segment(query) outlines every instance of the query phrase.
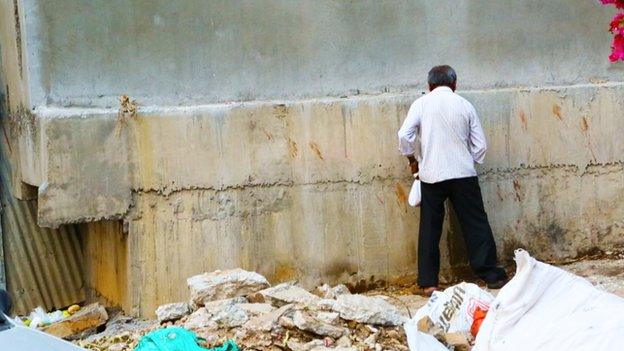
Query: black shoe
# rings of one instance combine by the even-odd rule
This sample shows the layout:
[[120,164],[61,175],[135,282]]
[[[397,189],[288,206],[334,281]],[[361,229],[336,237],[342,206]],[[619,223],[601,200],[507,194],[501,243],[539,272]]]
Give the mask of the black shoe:
[[509,281],[506,279],[502,279],[494,282],[487,282],[487,288],[495,290],[500,289]]

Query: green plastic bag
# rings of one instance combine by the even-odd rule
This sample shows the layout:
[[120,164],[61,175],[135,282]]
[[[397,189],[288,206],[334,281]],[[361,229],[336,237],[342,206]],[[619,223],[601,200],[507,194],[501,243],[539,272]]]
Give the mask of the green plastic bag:
[[151,332],[141,338],[135,350],[136,351],[239,351],[238,347],[234,341],[229,340],[221,346],[216,348],[208,349],[200,347],[197,343],[198,338],[194,333],[186,329],[178,327],[171,327]]

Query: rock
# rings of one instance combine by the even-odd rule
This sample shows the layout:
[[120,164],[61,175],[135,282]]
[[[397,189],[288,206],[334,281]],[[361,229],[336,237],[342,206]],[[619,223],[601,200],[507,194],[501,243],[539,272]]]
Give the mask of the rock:
[[159,306],[156,310],[156,314],[159,322],[172,321],[177,320],[190,313],[190,310],[188,302],[179,302],[177,303],[172,303]]
[[187,320],[184,322],[183,326],[188,329],[192,329],[203,328],[213,330],[218,329],[218,325],[212,318],[212,314],[208,312],[205,308],[201,307],[188,316]]
[[323,298],[328,299],[335,299],[340,295],[347,294],[351,294],[351,293],[347,286],[343,284],[335,285],[337,286],[332,287],[327,284],[323,284],[323,285],[318,287],[317,289]]
[[248,321],[248,317],[245,311],[235,304],[225,306],[220,310],[213,314],[212,319],[217,325],[227,327],[229,328],[241,326]]
[[340,319],[338,313],[334,312],[319,312],[316,314],[316,318],[326,323],[334,325],[338,324]]
[[276,309],[271,305],[267,303],[241,303],[237,305],[249,315],[254,316],[260,315],[272,312],[272,311]]
[[321,299],[317,296],[312,294],[306,290],[290,283],[283,283],[276,286],[258,292],[263,295],[265,299],[269,301],[274,305],[279,307],[284,305],[293,303],[303,305],[309,305]]
[[339,313],[341,318],[362,323],[389,326],[393,326],[402,325],[407,319],[399,311],[396,307],[379,297],[373,297],[356,294],[350,295],[339,295],[334,306],[334,310]]
[[257,273],[248,271],[239,268],[229,270],[206,273],[194,276],[187,279],[187,283],[189,287],[191,296],[191,301],[198,306],[202,306],[205,302],[243,296],[253,293],[266,288],[270,286],[266,278]]
[[98,327],[106,323],[108,319],[108,315],[105,308],[98,303],[95,303],[82,308],[73,315],[65,319],[50,325],[42,329],[45,332],[61,338],[70,339],[78,336],[84,332]]
[[283,327],[288,329],[292,329],[296,328],[296,327],[292,318],[282,315],[278,320],[278,324]]
[[203,307],[211,314],[215,314],[223,309],[228,306],[238,304],[247,303],[246,298],[242,297],[231,298],[225,299],[206,302]]
[[454,332],[456,333],[450,333],[444,334],[444,340],[446,344],[453,347],[453,350],[460,351],[467,351],[471,350],[470,340],[470,336],[466,333]]
[[292,309],[294,305],[290,304],[281,307],[269,313],[252,318],[248,322],[243,325],[244,328],[254,331],[270,331],[276,326],[278,321],[280,317]]
[[336,339],[335,345],[338,347],[351,347],[352,345],[351,339],[350,339],[349,335],[345,334],[337,340]]
[[324,299],[317,299],[307,306],[309,309],[321,311],[332,311],[336,302],[336,300],[330,299],[326,299],[322,298]]
[[333,338],[338,338],[343,335],[345,331],[343,328],[332,325],[328,323],[324,322],[301,311],[296,311],[293,316],[293,321],[295,326],[301,330],[308,331],[318,335],[325,336],[329,336]]

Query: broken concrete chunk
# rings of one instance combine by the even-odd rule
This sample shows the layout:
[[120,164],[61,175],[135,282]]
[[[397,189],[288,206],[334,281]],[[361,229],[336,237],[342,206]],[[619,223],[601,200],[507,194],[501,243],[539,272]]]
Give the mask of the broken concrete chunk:
[[64,339],[71,339],[90,329],[95,328],[106,323],[108,319],[108,315],[105,308],[98,303],[95,303],[84,307],[73,315],[65,319],[50,325],[42,329],[45,332]]
[[251,316],[255,316],[264,314],[272,312],[276,308],[271,305],[272,304],[264,303],[241,303],[237,305],[249,315]]
[[246,298],[242,297],[234,297],[236,298],[231,298],[219,300],[209,301],[204,304],[204,308],[211,314],[217,313],[227,306],[238,304],[247,303]]
[[226,305],[222,308],[214,313],[212,317],[213,320],[217,325],[227,327],[229,328],[242,326],[249,319],[245,311],[238,306],[234,304],[229,304],[231,305]]
[[334,309],[334,305],[337,301],[332,299],[327,299],[321,298],[323,299],[318,299],[314,301],[310,304],[306,306],[310,309],[320,311],[331,311]]
[[177,320],[190,313],[190,308],[188,302],[179,302],[177,303],[172,303],[159,306],[156,310],[156,314],[159,322],[172,321]]
[[296,311],[293,316],[293,322],[295,326],[301,330],[308,331],[321,336],[329,336],[333,338],[338,338],[343,335],[345,331],[343,328],[335,326],[320,320],[304,312],[300,311]]
[[348,289],[346,285],[342,284],[339,284],[333,287],[327,284],[323,284],[323,285],[318,287],[317,289],[323,298],[328,299],[333,299],[337,298],[337,296],[345,294],[351,294],[350,290]]
[[288,312],[293,308],[293,304],[289,304],[281,307],[269,313],[252,318],[246,323],[245,323],[243,327],[249,330],[256,331],[271,331],[274,327],[278,325],[278,321],[281,316]]
[[394,326],[401,325],[407,320],[396,307],[379,297],[373,297],[356,294],[352,295],[339,295],[334,306],[334,310],[339,313],[341,318],[354,321],[361,323],[389,326]]
[[306,290],[298,286],[288,283],[284,283],[258,292],[262,295],[275,306],[281,306],[292,303],[303,305],[310,305],[321,299],[317,296],[312,294]]
[[205,308],[201,307],[188,316],[188,317],[184,323],[183,326],[188,329],[196,329],[201,328],[205,329],[212,330],[218,329],[218,325],[212,318],[212,314],[208,312]]
[[316,314],[316,318],[326,323],[334,325],[338,324],[340,319],[338,313],[334,312],[327,312],[321,311],[323,312],[319,312]]
[[191,301],[198,306],[202,306],[207,301],[219,300],[247,295],[266,288],[270,286],[266,278],[257,273],[248,271],[239,268],[228,270],[201,274],[188,278],[187,281],[191,295]]

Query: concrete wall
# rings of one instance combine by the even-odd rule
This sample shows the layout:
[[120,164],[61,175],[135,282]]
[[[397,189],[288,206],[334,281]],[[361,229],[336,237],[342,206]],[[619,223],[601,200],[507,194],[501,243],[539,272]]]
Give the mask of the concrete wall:
[[358,1],[326,0],[304,1],[276,0],[241,1],[163,0],[120,0],[95,2],[86,0],[22,0],[26,23],[25,28],[32,105],[116,106],[118,95],[126,93],[147,105],[174,105],[218,102],[348,95],[402,90],[408,87],[422,88],[427,70],[435,64],[448,63],[458,68],[461,86],[466,89],[584,83],[591,79],[619,80],[623,70],[618,66],[611,66],[605,58],[609,49],[610,37],[606,30],[612,9],[601,6],[592,0],[496,0],[436,0]]
[[[185,298],[184,278],[203,271],[240,266],[266,274],[272,281],[297,278],[307,284],[376,278],[392,280],[414,277],[418,210],[405,206],[411,179],[405,161],[397,152],[396,132],[411,102],[421,95],[426,72],[433,64],[450,63],[459,70],[461,93],[474,103],[481,116],[490,147],[485,164],[479,169],[485,202],[503,260],[517,247],[524,247],[540,258],[562,260],[591,250],[623,245],[624,143],[618,136],[624,132],[624,78],[621,64],[608,63],[610,36],[605,30],[612,11],[591,1],[243,1],[113,1],[109,2],[19,0],[25,56],[25,76],[11,84],[27,86],[20,103],[28,107],[17,115],[21,129],[12,136],[19,147],[19,180],[38,186],[38,220],[41,225],[54,227],[64,223],[85,222],[86,278],[95,294],[136,314],[150,315],[158,304]],[[457,224],[450,220],[443,243],[444,277],[449,279],[466,265]],[[120,122],[117,98],[123,92],[138,100],[138,116]],[[3,70],[16,73],[19,60],[3,56]],[[14,34],[2,35],[2,46],[17,47]]]

